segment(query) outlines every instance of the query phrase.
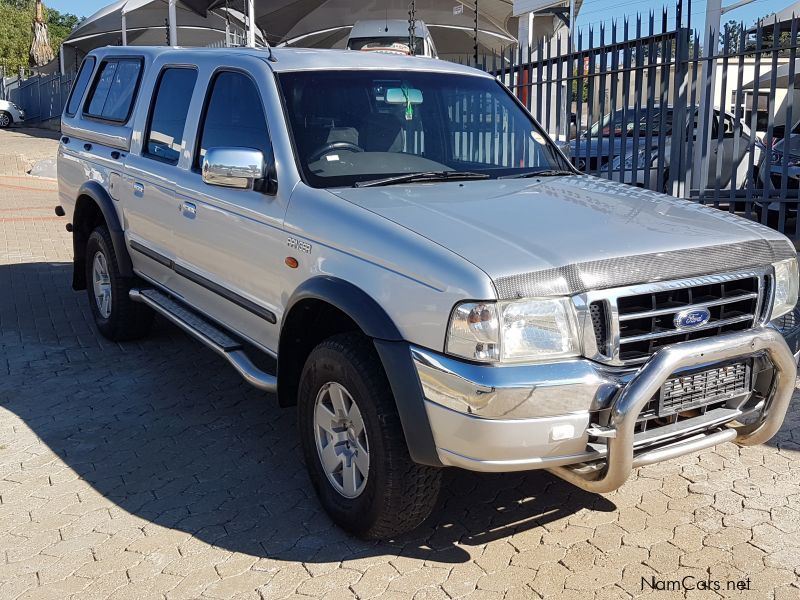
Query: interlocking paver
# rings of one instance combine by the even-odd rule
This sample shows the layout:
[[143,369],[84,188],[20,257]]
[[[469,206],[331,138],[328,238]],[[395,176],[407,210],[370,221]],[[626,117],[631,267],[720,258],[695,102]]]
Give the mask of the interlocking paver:
[[[361,542],[338,530],[319,507],[300,461],[293,410],[278,409],[275,399],[250,388],[212,354],[161,320],[148,340],[114,345],[96,334],[83,294],[70,291],[72,241],[52,209],[56,201],[55,182],[23,176],[17,164],[29,159],[19,157],[0,166],[0,599],[106,600],[110,598],[223,599],[336,598],[435,599],[439,598],[613,600],[628,598],[716,598],[696,592],[676,596],[642,589],[642,577],[661,579],[750,576],[753,590],[726,598],[800,599],[800,414],[796,403],[779,435],[764,447],[739,448],[731,444],[639,470],[621,490],[603,497],[583,492],[545,473],[494,475],[447,472],[445,490],[433,517],[418,530],[387,543]],[[0,130],[0,145],[7,153],[12,139]]]

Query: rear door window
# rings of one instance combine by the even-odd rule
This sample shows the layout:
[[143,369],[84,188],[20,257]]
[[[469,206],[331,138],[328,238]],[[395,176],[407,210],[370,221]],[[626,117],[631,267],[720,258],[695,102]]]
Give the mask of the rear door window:
[[139,84],[142,67],[142,61],[138,58],[112,59],[102,62],[85,110],[85,115],[114,122],[123,123],[127,121],[130,115]]
[[84,94],[89,82],[96,63],[96,59],[92,55],[84,60],[79,73],[73,85],[72,91],[69,99],[66,112],[69,117],[75,115],[79,107]]
[[150,157],[177,165],[182,147],[185,124],[197,77],[197,71],[190,68],[167,68],[162,73],[158,83],[152,108],[143,152]]

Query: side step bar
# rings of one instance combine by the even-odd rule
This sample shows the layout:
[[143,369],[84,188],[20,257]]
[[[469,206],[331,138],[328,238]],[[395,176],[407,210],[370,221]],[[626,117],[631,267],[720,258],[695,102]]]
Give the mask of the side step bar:
[[277,377],[258,369],[247,356],[240,343],[215,325],[206,320],[190,309],[173,300],[165,294],[155,289],[132,289],[129,293],[131,300],[147,305],[201,342],[228,361],[247,382],[257,388],[270,393],[277,393]]

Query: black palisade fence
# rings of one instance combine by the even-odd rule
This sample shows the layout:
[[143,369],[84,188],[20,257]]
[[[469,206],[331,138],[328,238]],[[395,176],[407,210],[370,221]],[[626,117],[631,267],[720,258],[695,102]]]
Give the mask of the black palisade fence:
[[[511,48],[500,55],[481,56],[479,66],[504,81],[584,173],[697,201],[768,224],[799,242],[798,217],[800,170],[800,110],[795,105],[800,93],[797,45],[800,18],[760,22],[751,28],[730,21],[720,32],[699,35],[679,1],[672,16],[664,8],[659,19],[653,14],[563,38],[542,42],[529,49]],[[492,120],[492,115],[480,115],[482,121]]]

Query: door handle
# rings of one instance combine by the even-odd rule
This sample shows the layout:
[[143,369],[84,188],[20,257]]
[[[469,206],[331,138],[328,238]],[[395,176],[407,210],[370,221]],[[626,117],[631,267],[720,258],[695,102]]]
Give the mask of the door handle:
[[115,160],[119,160],[121,156],[121,153],[118,151],[112,151],[111,154],[111,158]]
[[136,182],[133,185],[134,196],[141,197],[144,195],[144,186],[142,183]]
[[71,143],[70,142],[70,138],[66,136],[63,136],[61,139],[62,143],[67,144]]
[[84,145],[84,150],[88,152],[89,151],[91,151],[92,147],[92,145],[88,143],[87,143],[85,144]]
[[183,215],[184,216],[192,219],[196,217],[196,205],[190,202],[183,202],[180,206],[180,210]]

